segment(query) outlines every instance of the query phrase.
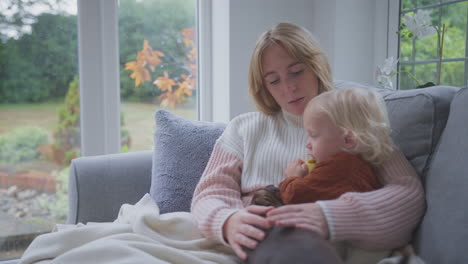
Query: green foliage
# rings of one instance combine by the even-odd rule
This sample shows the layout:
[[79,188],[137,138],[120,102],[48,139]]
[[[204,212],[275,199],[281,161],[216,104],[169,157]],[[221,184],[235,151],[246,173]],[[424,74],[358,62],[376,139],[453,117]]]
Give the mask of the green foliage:
[[0,134],[0,162],[5,163],[15,163],[29,161],[33,160],[38,158],[40,154],[38,149],[40,145],[47,144],[48,140],[48,134],[46,130],[42,128],[37,127],[25,126],[26,127],[21,127],[4,134]]
[[80,132],[79,125],[80,119],[79,96],[78,80],[76,76],[71,83],[70,83],[64,104],[58,111],[58,124],[54,131],[53,135],[54,141],[53,145],[54,159],[57,163],[68,164],[70,160],[80,155]]
[[[466,25],[468,2],[461,2],[445,6],[441,9],[442,15],[442,21],[446,26],[446,31],[444,39],[443,59],[464,58],[465,54],[467,27]],[[415,56],[414,61],[429,60],[434,60],[438,59],[437,33],[422,39],[415,40],[413,45],[413,40],[406,38],[400,39],[400,62],[413,61],[412,55],[414,50]],[[437,64],[433,62],[434,63],[418,64],[413,67],[401,64],[398,70],[400,73],[400,89],[408,89],[419,86],[411,76],[404,72],[410,72],[420,80],[426,82],[436,83],[437,79]],[[462,60],[455,62],[442,62],[441,77],[440,84],[446,85],[462,87],[466,85],[464,80],[465,72],[465,64]],[[432,8],[431,18],[433,24],[439,26],[437,23],[439,14],[439,8]],[[418,7],[423,3],[418,1]],[[402,16],[402,22],[405,22]]]
[[[56,13],[43,13],[39,15],[33,15],[27,12],[34,4],[46,4],[48,0],[29,1],[23,0],[5,0],[9,4],[20,6],[24,16],[19,15],[16,22],[10,21],[0,13],[0,28],[7,26],[12,27],[15,23],[19,26],[23,25],[26,20],[31,21],[31,33],[18,34],[17,40],[0,34],[0,103],[41,102],[49,100],[53,98],[62,97],[66,94],[69,83],[77,73],[78,66],[77,53],[77,29],[76,16]],[[121,97],[125,100],[130,99],[141,101],[151,101],[161,93],[157,87],[149,82],[134,88],[134,81],[129,78],[129,72],[124,70],[125,63],[136,59],[136,52],[141,49],[144,38],[149,40],[154,49],[160,50],[166,54],[165,60],[170,63],[152,73],[152,81],[163,74],[164,70],[171,71],[175,77],[184,72],[179,65],[185,60],[185,49],[180,32],[184,28],[195,27],[195,10],[196,0],[144,0],[140,1],[128,0],[121,0],[119,10],[119,30]]]
[[[68,164],[72,159],[80,156],[80,127],[79,84],[78,79],[76,76],[69,85],[68,91],[63,105],[58,112],[58,123],[53,133],[54,143],[53,141],[52,150],[53,154],[52,159],[59,164]],[[129,132],[125,129],[121,128],[122,146],[129,147],[131,142]],[[121,126],[123,127],[125,123],[125,117],[123,113],[121,113]]]
[[77,73],[77,43],[76,16],[69,16],[43,13],[36,17],[36,21],[32,26],[32,30],[30,34],[25,34],[17,39],[11,38],[3,42],[0,51],[0,74],[2,81],[0,84],[0,103],[35,102],[42,102],[52,98],[64,96],[67,91],[68,84]]
[[152,82],[147,82],[137,87],[133,84],[136,82],[129,77],[130,73],[124,70],[126,62],[135,61],[137,53],[142,47],[143,42],[146,38],[154,50],[159,50],[165,54],[164,61],[169,62],[163,67],[157,67],[155,72],[151,72],[151,80],[156,80],[158,76],[163,76],[165,71],[171,72],[171,76],[177,76],[188,73],[181,66],[186,59],[186,48],[182,40],[183,36],[179,33],[182,29],[195,27],[195,15],[196,1],[178,0],[159,0],[161,1],[147,0],[138,1],[130,0],[121,0],[119,11],[119,32],[120,66],[121,96],[125,100],[129,99],[137,101],[151,101],[162,93]]

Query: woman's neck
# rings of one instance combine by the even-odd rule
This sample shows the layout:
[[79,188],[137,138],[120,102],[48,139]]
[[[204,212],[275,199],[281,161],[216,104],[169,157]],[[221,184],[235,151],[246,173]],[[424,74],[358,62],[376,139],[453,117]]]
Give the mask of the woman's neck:
[[288,125],[290,125],[296,127],[303,127],[303,120],[302,115],[295,115],[288,112],[283,109],[280,113],[283,117]]

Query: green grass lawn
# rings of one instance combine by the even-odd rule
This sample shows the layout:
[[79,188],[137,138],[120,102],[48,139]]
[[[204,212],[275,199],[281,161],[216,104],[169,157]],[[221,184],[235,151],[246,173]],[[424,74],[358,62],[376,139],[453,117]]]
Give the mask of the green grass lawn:
[[[151,150],[153,147],[153,134],[155,130],[154,113],[161,108],[153,104],[134,103],[126,102],[121,105],[121,110],[124,114],[125,120],[125,128],[129,131],[131,138],[131,144],[130,151],[143,150]],[[177,115],[190,119],[196,119],[197,117],[195,107],[181,107],[176,109],[166,109]]]
[[[58,116],[57,112],[63,103],[57,103],[28,104],[0,104],[0,134],[5,133],[21,126],[38,126],[46,129],[52,132],[58,121]],[[125,128],[129,131],[131,139],[131,145],[129,151],[146,150],[152,149],[153,145],[153,133],[155,128],[154,121],[154,113],[161,108],[157,105],[148,103],[126,102],[121,103],[121,111],[124,115]],[[167,109],[175,114],[191,119],[196,119],[196,111],[194,105],[183,106],[173,109]]]

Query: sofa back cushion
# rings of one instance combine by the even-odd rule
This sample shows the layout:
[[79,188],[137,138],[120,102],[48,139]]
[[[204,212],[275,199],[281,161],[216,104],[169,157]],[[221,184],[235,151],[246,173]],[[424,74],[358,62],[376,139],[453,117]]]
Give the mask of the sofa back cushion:
[[460,90],[455,96],[451,104],[449,117],[447,123],[434,154],[424,182],[424,186],[426,194],[427,210],[415,238],[416,252],[428,263],[467,263],[467,258],[468,218],[466,202],[468,199],[468,170],[465,166],[468,159],[468,117],[467,113],[468,99],[468,88]]
[[439,139],[446,124],[449,113],[450,103],[458,88],[452,87],[435,86],[421,89],[403,90],[387,92],[382,92],[386,103],[392,130],[392,137],[396,145],[406,156],[423,180],[430,165],[431,156],[434,151]]

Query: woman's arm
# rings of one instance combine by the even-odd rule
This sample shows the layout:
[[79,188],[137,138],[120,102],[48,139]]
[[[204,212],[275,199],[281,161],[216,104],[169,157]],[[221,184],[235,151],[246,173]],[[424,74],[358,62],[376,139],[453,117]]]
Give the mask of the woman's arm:
[[222,230],[223,225],[227,218],[234,213],[243,208],[241,197],[240,181],[242,166],[242,161],[233,154],[226,151],[216,144],[202,176],[195,190],[191,206],[191,212],[194,216],[203,235],[207,238],[225,243]]
[[192,202],[191,211],[197,221],[200,231],[205,237],[231,246],[237,255],[242,259],[246,259],[247,255],[242,247],[246,247],[252,249],[256,247],[257,243],[264,239],[265,233],[257,227],[268,229],[270,225],[266,219],[259,215],[265,215],[271,207],[253,206],[243,207],[243,203],[241,199],[240,181],[242,168],[242,161],[233,154],[226,151],[217,144],[216,144],[206,168],[199,183],[196,188]]
[[340,241],[346,240],[366,248],[395,248],[406,244],[410,239],[425,210],[425,202],[423,189],[416,172],[401,152],[397,150],[390,159],[383,164],[377,171],[385,186],[381,189],[372,192],[362,193],[346,193],[336,200],[316,202],[321,206],[327,220],[331,240]]

